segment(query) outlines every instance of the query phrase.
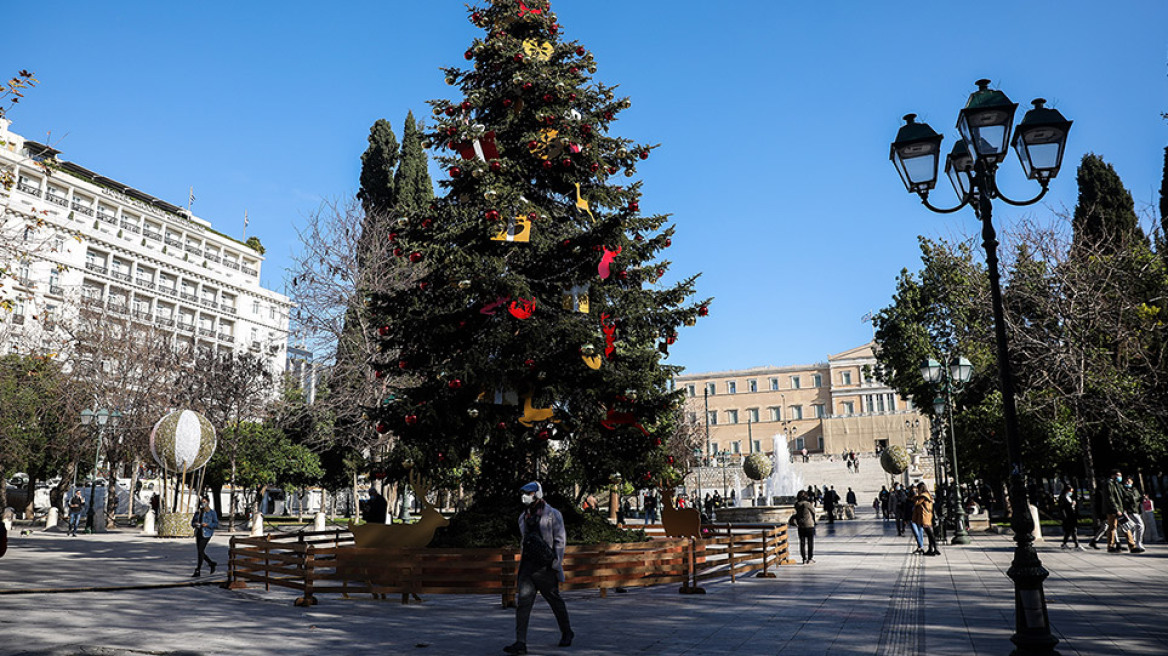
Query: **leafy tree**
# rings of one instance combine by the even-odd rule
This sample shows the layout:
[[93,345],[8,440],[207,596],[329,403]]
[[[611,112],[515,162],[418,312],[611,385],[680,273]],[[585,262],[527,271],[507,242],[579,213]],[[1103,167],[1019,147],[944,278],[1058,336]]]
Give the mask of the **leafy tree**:
[[422,134],[411,111],[407,116],[403,133],[400,163],[394,177],[394,186],[396,197],[397,212],[407,217],[427,207],[434,197],[432,182],[428,170],[428,161],[423,144]]
[[1139,225],[1131,193],[1125,188],[1113,167],[1096,154],[1085,154],[1077,173],[1079,192],[1072,223],[1075,235],[1075,244],[1110,251],[1125,248],[1134,242],[1147,243],[1147,239]]
[[246,245],[261,255],[265,255],[266,250],[263,246],[259,238],[255,236],[247,237]]
[[[704,314],[707,302],[687,304],[697,276],[663,285],[669,262],[659,258],[674,234],[664,215],[640,212],[641,183],[615,179],[618,173],[635,176],[637,163],[649,157],[652,147],[608,134],[611,125],[630,102],[593,78],[594,58],[581,44],[561,39],[559,23],[543,1],[496,0],[471,12],[471,20],[485,31],[466,52],[473,69],[446,68],[447,79],[464,97],[431,102],[438,120],[428,140],[456,147],[437,157],[450,177],[440,183],[446,193],[394,231],[395,252],[417,272],[417,285],[375,291],[370,306],[386,320],[376,372],[406,374],[385,390],[373,413],[379,430],[397,436],[389,468],[400,477],[408,460],[426,475],[452,483],[475,461],[482,468],[473,485],[473,508],[496,514],[518,507],[515,491],[523,481],[559,472],[565,477],[548,496],[566,495],[569,479],[585,489],[601,489],[614,471],[645,486],[657,480],[679,394],[667,390],[674,369],[662,362],[679,326]],[[473,519],[456,519],[450,531],[469,530]]]
[[275,485],[299,486],[320,477],[322,473],[319,457],[304,445],[295,444],[284,432],[275,426],[259,422],[245,421],[227,427],[221,434],[222,439],[233,446],[232,451],[217,451],[208,464],[208,476],[221,481],[229,472],[234,474],[236,484],[253,490],[257,501],[262,498],[268,487]]

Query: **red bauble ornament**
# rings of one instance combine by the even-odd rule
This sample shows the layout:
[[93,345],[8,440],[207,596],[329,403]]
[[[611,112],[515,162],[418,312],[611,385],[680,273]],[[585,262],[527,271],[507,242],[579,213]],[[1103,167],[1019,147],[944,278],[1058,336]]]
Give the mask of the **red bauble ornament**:
[[462,387],[462,381],[459,379],[454,379],[448,382],[448,388],[453,389],[458,389]]
[[663,442],[661,438],[655,438],[654,442],[656,446],[660,446],[664,443]]
[[449,136],[453,136],[457,134],[457,129],[455,126],[451,126],[446,129],[446,131]]
[[445,112],[447,116],[454,116],[454,115],[457,111],[454,106],[450,106],[446,107]]
[[423,291],[427,290],[429,288],[430,284],[429,282],[423,281],[419,283],[419,289]]
[[490,161],[489,167],[492,172],[498,172],[501,170],[502,166],[501,162],[497,161]]
[[677,336],[675,333],[671,333],[666,339],[666,343],[669,345],[673,345],[677,340]]
[[554,101],[555,99],[554,95],[553,95],[549,93],[542,96],[542,100],[546,103],[550,103]]
[[546,429],[538,431],[537,436],[538,438],[545,441],[549,440],[551,436],[551,432]]
[[506,422],[501,421],[496,424],[496,428],[500,430],[504,430],[508,427],[507,426]]
[[405,360],[399,360],[398,365],[399,369],[404,370],[408,368],[408,362]]
[[581,130],[584,135],[590,135],[593,129],[591,125],[587,124],[581,126]]
[[650,472],[645,472],[641,478],[645,481],[651,481],[654,475]]
[[379,369],[375,369],[374,376],[375,374],[375,378],[380,379],[384,377],[385,373],[383,370]]
[[485,212],[485,218],[491,221],[495,221],[499,220],[500,216],[499,211],[493,209]]
[[396,242],[398,235],[397,233],[390,233],[388,236],[388,241],[391,243]]
[[584,56],[586,53],[586,49],[582,46],[578,46],[576,50],[576,54],[579,56]]
[[671,239],[667,238],[664,243],[665,247],[669,247],[673,244],[672,243]]
[[464,54],[464,58],[467,60],[470,60],[474,58],[474,54],[473,51],[468,49]]
[[709,312],[708,306],[700,306],[698,310],[699,317],[700,316],[707,316]]
[[502,101],[503,106],[506,108],[510,108],[514,103],[513,99],[507,98]]
[[570,93],[568,97],[570,101],[574,101],[577,99],[577,95],[574,93]]
[[549,34],[553,35],[557,33],[559,29],[559,28],[558,24],[552,24],[549,28]]
[[572,74],[574,74],[578,73],[578,68],[574,66],[569,68],[569,72]]
[[561,162],[561,166],[564,168],[570,168],[573,164],[572,160],[568,158],[564,158]]
[[394,249],[393,254],[397,257],[401,257],[403,254],[403,250],[399,247]]
[[547,169],[551,169],[554,165],[550,160],[544,160],[542,164],[543,168]]
[[642,242],[644,238],[643,237],[642,235],[638,234],[633,238],[638,242]]
[[621,271],[620,271],[618,275],[621,280],[627,280],[628,276],[628,272],[623,270]]
[[523,88],[526,92],[527,91],[532,89],[534,85],[530,82],[526,82],[523,84]]
[[647,150],[640,151],[639,156],[641,160],[647,160],[649,156],[649,150],[645,149]]
[[383,422],[379,422],[375,427],[375,429],[378,433],[382,434],[387,433],[389,429],[388,425]]
[[593,162],[589,167],[591,171],[595,173],[599,170],[599,164],[595,162]]
[[482,15],[478,12],[474,12],[471,16],[471,20],[473,24],[478,25],[482,22]]
[[617,167],[610,167],[607,169],[609,174],[614,174],[618,171]]
[[378,328],[379,335],[383,337],[389,335],[391,328],[387,325],[383,325]]
[[538,148],[539,146],[539,142],[535,140],[532,140],[528,142],[528,146],[529,150],[534,150]]
[[658,278],[662,277],[664,275],[665,271],[663,268],[659,268],[656,270],[656,274]]
[[469,111],[473,106],[469,101],[463,101],[461,104],[462,109],[465,111]]
[[411,425],[411,426],[416,424],[418,419],[416,415],[411,414],[404,417],[404,421],[407,425]]
[[537,220],[539,216],[537,212],[532,211],[528,215],[528,219],[533,222]]
[[629,211],[635,212],[639,211],[639,203],[635,201],[633,201],[628,204],[628,207]]
[[561,244],[562,247],[570,247],[572,243],[570,239],[564,239]]
[[521,62],[524,58],[524,54],[521,52],[516,52],[513,57],[514,61],[519,62]]
[[457,178],[461,176],[462,172],[460,167],[454,166],[456,167],[451,167],[448,171],[449,175],[453,178]]
[[422,221],[421,226],[423,229],[427,229],[431,227],[432,223],[432,220],[427,218]]
[[409,259],[412,263],[417,263],[423,260],[423,255],[419,252],[415,251],[410,254]]
[[536,363],[534,359],[526,359],[524,365],[529,369],[534,369],[536,365]]
[[604,116],[606,120],[612,120],[614,116],[613,112],[605,112]]
[[674,464],[675,460],[674,456],[669,455],[671,456],[667,456],[666,461],[669,464]]

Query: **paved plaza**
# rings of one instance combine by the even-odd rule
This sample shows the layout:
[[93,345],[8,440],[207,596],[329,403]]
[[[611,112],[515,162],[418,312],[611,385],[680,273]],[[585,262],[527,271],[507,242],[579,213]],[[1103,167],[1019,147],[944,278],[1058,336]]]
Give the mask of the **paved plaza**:
[[[216,576],[193,580],[194,542],[158,540],[127,532],[74,537],[43,531],[24,537],[13,531],[8,553],[0,562],[0,655],[244,654],[393,654],[440,655],[497,654],[513,640],[514,610],[501,608],[498,596],[427,596],[423,602],[404,606],[395,598],[379,601],[322,595],[318,607],[294,608],[292,592],[256,587],[232,592],[207,583],[224,581],[227,535],[216,535],[208,552],[222,565]],[[820,526],[814,565],[780,567],[776,578],[708,581],[706,595],[677,595],[676,585],[634,590],[601,598],[596,591],[565,592],[577,640],[571,648],[557,648],[558,634],[548,606],[537,598],[528,642],[531,654],[842,655],[1009,654],[1013,619],[1012,584],[1005,575],[1013,547],[1007,537],[980,533],[969,547],[948,547],[935,559],[912,555],[908,538],[897,538],[891,525],[866,514],[859,520]],[[1052,624],[1062,655],[1168,654],[1168,628],[1161,599],[1168,584],[1168,546],[1152,543],[1142,555],[1063,551],[1055,540],[1039,548],[1044,563],[1052,573],[1046,586]]]

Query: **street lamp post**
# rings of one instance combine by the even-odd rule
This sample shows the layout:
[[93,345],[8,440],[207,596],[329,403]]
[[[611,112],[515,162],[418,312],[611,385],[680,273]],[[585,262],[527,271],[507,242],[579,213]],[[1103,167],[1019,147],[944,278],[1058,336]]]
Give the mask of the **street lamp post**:
[[[940,496],[946,488],[944,467],[945,453],[944,442],[941,436],[939,426],[934,423],[931,427],[932,437],[927,440],[927,446],[933,457],[935,482],[934,483],[934,492]],[[934,505],[939,537],[943,541],[947,539],[946,526],[948,518],[944,503]]]
[[[82,410],[80,419],[83,426],[95,425],[97,438],[96,438],[95,461],[86,521],[85,531],[92,533],[95,529],[95,495],[98,469],[100,465],[100,457],[104,427],[111,418],[116,422],[121,416],[121,412],[116,410],[112,412],[106,409],[91,410],[87,408]],[[110,484],[108,479],[106,483],[107,495],[109,494]]]
[[1038,202],[1047,192],[1050,181],[1059,173],[1070,123],[1056,110],[1044,107],[1045,99],[1036,99],[1016,129],[1012,143],[1027,178],[1039,182],[1042,191],[1028,201],[1016,201],[1004,196],[996,185],[996,170],[1006,156],[1016,106],[1001,91],[988,89],[989,80],[982,79],[959,114],[957,126],[962,138],[946,158],[946,173],[962,202],[954,208],[940,209],[928,201],[929,191],[935,186],[942,137],[925,123],[915,124],[915,115],[907,114],[889,155],[909,192],[917,193],[924,205],[933,212],[950,213],[970,205],[981,223],[991,293],[997,358],[1003,402],[1004,429],[1010,465],[1011,523],[1016,543],[1013,561],[1007,573],[1015,584],[1015,632],[1011,638],[1017,655],[1056,654],[1057,639],[1051,634],[1043,584],[1049,573],[1043,566],[1033,546],[1034,522],[1030,515],[1019,439],[1017,415],[1002,301],[996,235],[992,222],[992,200],[996,198],[1011,205],[1024,206]]
[[961,357],[947,366],[930,358],[920,369],[923,378],[928,382],[934,384],[940,383],[943,396],[934,399],[934,416],[943,418],[947,427],[950,443],[949,463],[952,471],[952,494],[949,498],[951,511],[950,516],[957,522],[951,544],[964,545],[971,543],[971,539],[966,530],[964,505],[960,497],[961,484],[959,475],[958,460],[953,422],[952,393],[970,380],[974,368],[968,359]]

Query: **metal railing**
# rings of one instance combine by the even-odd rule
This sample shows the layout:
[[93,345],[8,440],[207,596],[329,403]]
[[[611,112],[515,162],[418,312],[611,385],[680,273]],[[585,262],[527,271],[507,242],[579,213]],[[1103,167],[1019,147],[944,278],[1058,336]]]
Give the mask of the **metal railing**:
[[39,197],[41,196],[41,192],[39,188],[33,186],[22,182],[18,182],[17,187],[22,192]]
[[165,237],[165,243],[170,246],[180,247],[180,249],[183,245],[181,241],[170,237]]
[[51,203],[55,204],[62,207],[68,207],[68,201],[65,197],[58,196],[51,194],[46,194],[46,200]]
[[71,209],[82,213],[89,216],[93,216],[93,211],[92,207],[84,205],[75,201],[71,203]]
[[113,225],[117,225],[117,220],[115,215],[103,212],[99,210],[96,215],[96,218],[100,221]]
[[86,262],[85,266],[86,270],[91,271],[98,273],[102,275],[107,275],[108,271],[106,267],[93,262]]
[[239,263],[228,260],[224,260],[223,265],[229,268],[240,271],[241,267]]
[[156,241],[162,241],[162,236],[160,233],[144,229],[143,232],[144,237]]
[[242,268],[242,272],[250,276],[258,276],[258,270],[256,269],[244,266]]

